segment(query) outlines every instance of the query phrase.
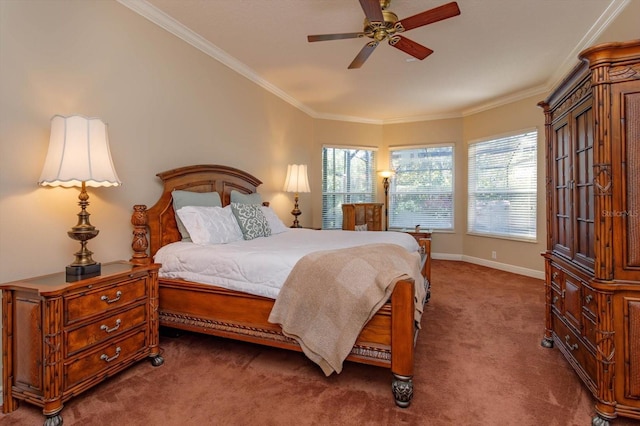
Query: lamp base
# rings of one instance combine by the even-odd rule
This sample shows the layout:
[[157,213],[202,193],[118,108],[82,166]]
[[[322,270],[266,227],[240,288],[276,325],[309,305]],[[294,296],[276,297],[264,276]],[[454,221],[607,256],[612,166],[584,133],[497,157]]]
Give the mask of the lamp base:
[[101,272],[101,263],[94,263],[96,264],[88,265],[74,266],[70,265],[66,267],[66,282],[73,282],[92,277],[99,276]]

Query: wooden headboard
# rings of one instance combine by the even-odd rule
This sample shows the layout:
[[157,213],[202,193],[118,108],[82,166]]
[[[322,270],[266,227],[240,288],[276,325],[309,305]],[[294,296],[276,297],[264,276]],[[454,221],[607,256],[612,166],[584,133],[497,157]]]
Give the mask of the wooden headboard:
[[135,205],[131,220],[134,227],[132,244],[133,254],[131,261],[136,264],[145,264],[152,263],[154,254],[163,246],[181,239],[175,218],[172,195],[172,190],[184,190],[196,192],[218,192],[224,207],[230,203],[230,196],[232,189],[244,194],[255,193],[256,189],[262,182],[253,176],[241,170],[226,166],[216,165],[193,165],[174,169],[156,174],[162,180],[164,186],[162,194],[156,203],[150,209],[145,205]]

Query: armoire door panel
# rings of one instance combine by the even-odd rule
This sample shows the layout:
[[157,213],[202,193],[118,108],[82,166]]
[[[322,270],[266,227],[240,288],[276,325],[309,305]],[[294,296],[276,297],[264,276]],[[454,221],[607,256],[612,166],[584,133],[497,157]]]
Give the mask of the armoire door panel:
[[589,98],[573,112],[573,138],[574,142],[573,161],[573,171],[572,176],[574,189],[573,194],[573,207],[575,220],[573,234],[574,238],[573,245],[573,257],[577,263],[591,270],[594,268],[595,249],[594,228],[594,218],[593,157],[593,135],[594,131],[592,105],[591,98]]
[[614,205],[615,209],[612,213],[614,224],[614,244],[615,256],[622,260],[616,264],[615,279],[632,279],[637,280],[640,275],[640,81],[619,84],[612,95],[614,99],[620,102],[614,102],[613,108],[615,112],[619,111],[620,121],[614,125],[614,138],[619,137],[621,142],[614,152],[613,172],[620,182],[618,190],[620,195]]
[[628,357],[628,366],[629,370],[628,375],[629,378],[628,393],[627,397],[640,399],[640,362],[637,360],[640,360],[640,299],[627,300],[628,334],[627,342],[629,342]]
[[554,171],[554,176],[553,213],[554,217],[553,226],[553,250],[569,258],[571,257],[572,228],[571,223],[572,210],[571,189],[571,138],[568,120],[565,119],[556,125],[554,129],[554,144],[553,148],[555,155],[553,160],[555,164]]

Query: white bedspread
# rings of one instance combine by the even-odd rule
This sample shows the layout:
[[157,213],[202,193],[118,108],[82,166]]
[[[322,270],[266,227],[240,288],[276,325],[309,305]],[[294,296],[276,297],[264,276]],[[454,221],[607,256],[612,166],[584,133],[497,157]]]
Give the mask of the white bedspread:
[[230,289],[275,299],[290,272],[299,259],[310,252],[351,247],[377,243],[392,243],[403,247],[410,252],[419,251],[419,246],[412,236],[403,232],[367,231],[362,232],[335,230],[292,229],[282,233],[247,241],[243,240],[226,244],[210,245],[199,245],[189,242],[176,242],[163,247],[155,254],[155,262],[163,264],[158,275],[167,278],[179,278],[191,281],[211,284]]

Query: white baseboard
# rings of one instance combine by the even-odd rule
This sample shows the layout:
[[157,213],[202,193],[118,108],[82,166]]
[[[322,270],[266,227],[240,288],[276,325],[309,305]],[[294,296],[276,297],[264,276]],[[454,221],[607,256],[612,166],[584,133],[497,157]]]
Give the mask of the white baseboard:
[[436,260],[442,260],[463,261],[484,266],[495,269],[513,273],[530,277],[543,280],[544,278],[544,271],[540,271],[531,269],[498,262],[488,260],[474,257],[447,253],[432,253],[432,258]]
[[439,260],[463,261],[463,256],[461,255],[446,253],[432,253],[432,259]]

